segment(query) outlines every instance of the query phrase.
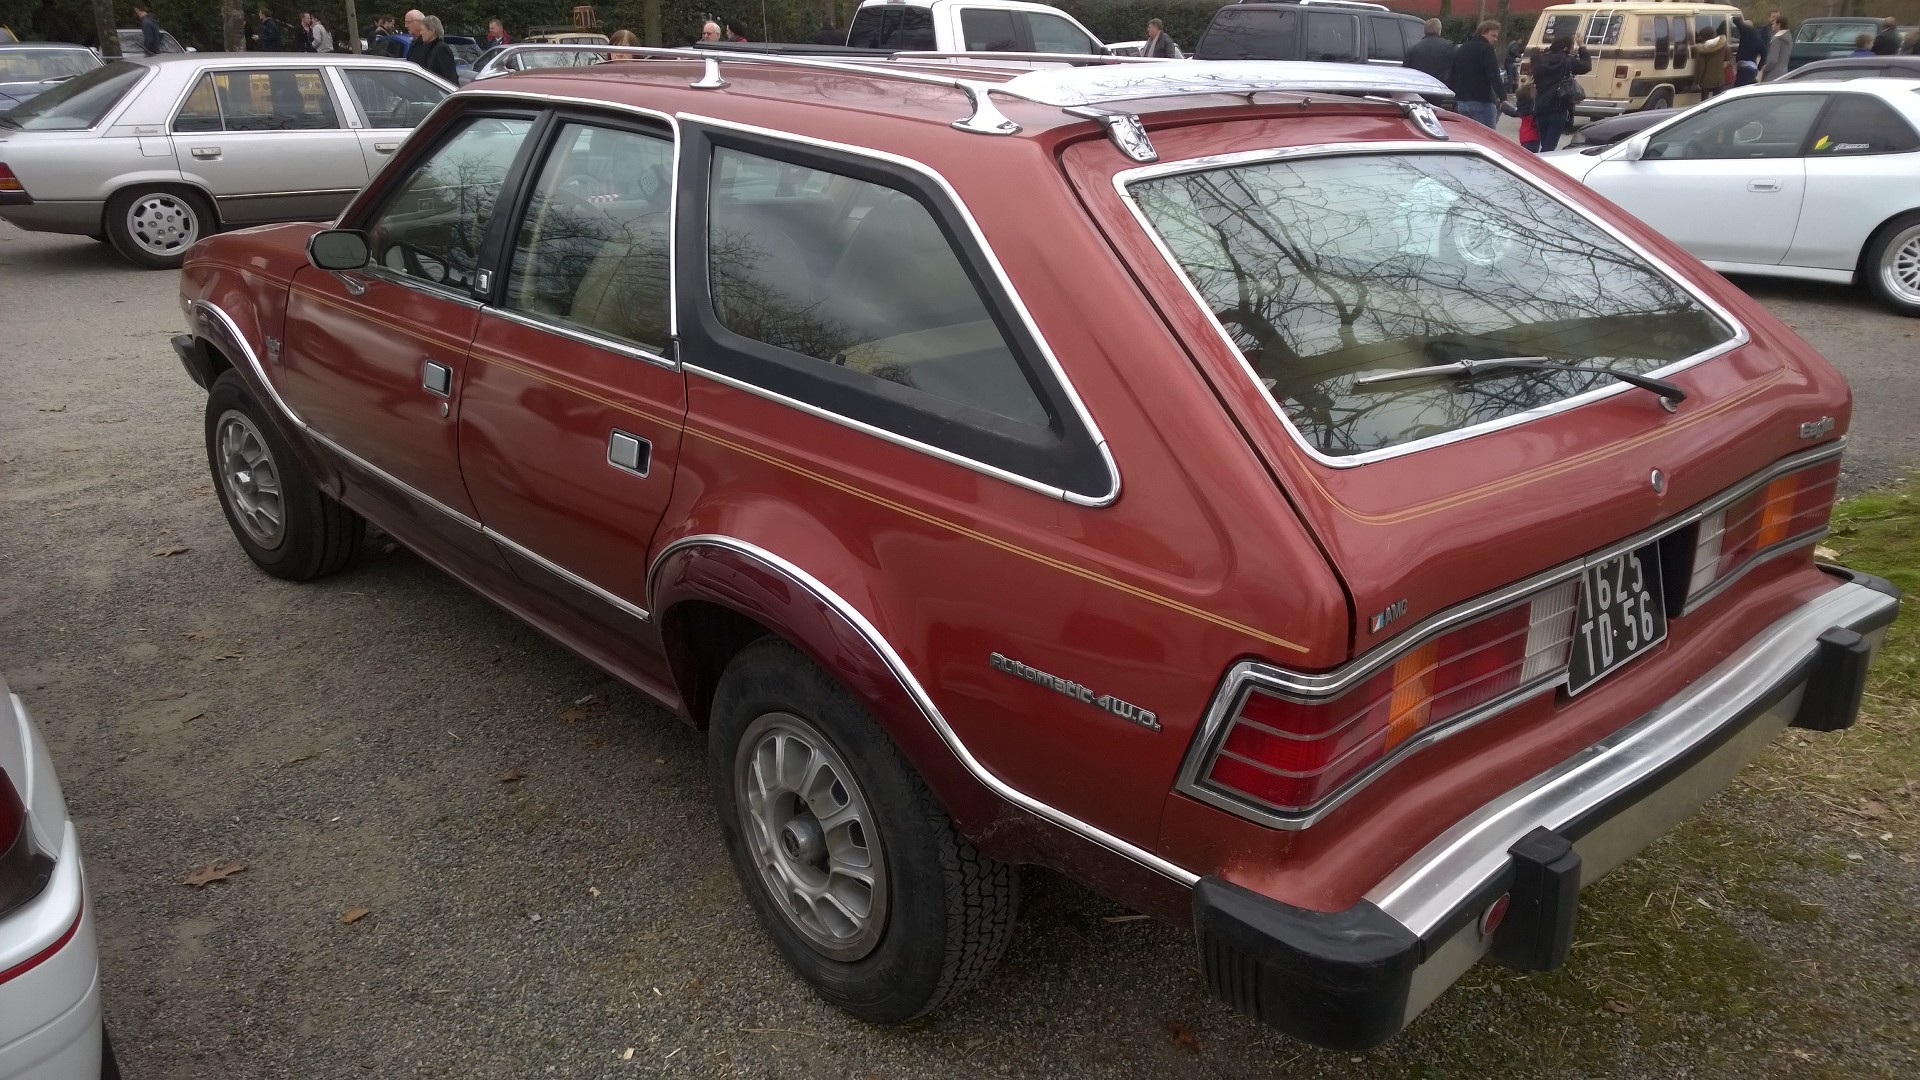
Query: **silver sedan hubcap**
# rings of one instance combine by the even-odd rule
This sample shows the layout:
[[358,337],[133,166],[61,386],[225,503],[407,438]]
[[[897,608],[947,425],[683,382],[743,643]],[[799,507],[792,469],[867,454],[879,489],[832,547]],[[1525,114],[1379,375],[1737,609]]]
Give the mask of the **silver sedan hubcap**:
[[827,739],[807,721],[787,713],[770,713],[755,720],[743,735],[735,758],[735,789],[744,840],[761,882],[786,921],[821,955],[844,962],[858,960],[873,951],[885,929],[888,893],[885,857],[869,805],[843,758]]
[[184,198],[173,194],[159,192],[145,195],[135,200],[127,211],[127,231],[139,247],[153,254],[167,256],[179,253],[198,239],[200,225],[196,211]]
[[1920,304],[1920,225],[1913,225],[1895,236],[1888,246],[1880,270],[1883,282],[1891,292],[1909,304]]
[[240,412],[230,410],[222,414],[216,426],[216,450],[222,487],[227,500],[249,537],[258,545],[269,550],[277,548],[285,536],[285,504],[277,467],[260,432],[251,420]]

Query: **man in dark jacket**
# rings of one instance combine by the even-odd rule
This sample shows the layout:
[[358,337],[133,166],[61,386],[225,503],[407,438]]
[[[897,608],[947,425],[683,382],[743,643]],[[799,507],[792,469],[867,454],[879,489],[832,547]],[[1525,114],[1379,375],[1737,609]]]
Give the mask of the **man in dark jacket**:
[[283,47],[280,24],[271,16],[270,11],[265,5],[259,8],[259,22],[254,39],[258,51],[271,52],[281,51]]
[[1896,20],[1890,16],[1882,20],[1880,30],[1874,39],[1871,48],[1874,55],[1897,55],[1900,50],[1901,40],[1897,28]]
[[1442,34],[1442,21],[1435,18],[1425,21],[1425,36],[1406,51],[1404,66],[1427,73],[1443,83],[1449,83],[1456,46]]
[[1747,21],[1740,14],[1733,14],[1730,19],[1738,43],[1735,51],[1736,71],[1736,86],[1748,85],[1757,81],[1759,66],[1765,52],[1765,40],[1759,27]]
[[138,22],[141,35],[141,47],[144,55],[151,56],[159,55],[161,51],[160,29],[145,3],[136,2],[132,7]]
[[824,17],[814,39],[814,45],[845,45],[847,40],[846,32],[836,27],[833,22],[831,16]]
[[1479,24],[1474,36],[1455,50],[1448,84],[1454,92],[1458,112],[1492,129],[1496,126],[1499,115],[1499,103],[1504,97],[1504,83],[1495,46],[1502,26],[1497,20],[1487,20]]

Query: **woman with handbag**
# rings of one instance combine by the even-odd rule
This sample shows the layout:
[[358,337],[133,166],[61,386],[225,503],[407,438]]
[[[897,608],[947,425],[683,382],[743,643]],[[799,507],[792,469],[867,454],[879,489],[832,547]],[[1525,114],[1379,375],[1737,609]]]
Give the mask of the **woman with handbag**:
[[1573,121],[1573,109],[1586,96],[1576,77],[1592,70],[1592,60],[1583,44],[1575,53],[1573,38],[1562,35],[1554,41],[1547,52],[1535,59],[1532,69],[1536,90],[1534,117],[1539,133],[1541,153],[1557,149],[1560,138]]

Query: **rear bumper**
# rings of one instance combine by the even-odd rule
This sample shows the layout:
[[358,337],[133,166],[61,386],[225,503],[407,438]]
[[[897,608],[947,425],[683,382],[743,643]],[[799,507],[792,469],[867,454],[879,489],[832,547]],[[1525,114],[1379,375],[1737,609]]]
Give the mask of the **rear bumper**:
[[103,231],[104,203],[99,201],[63,201],[33,200],[29,197],[25,203],[0,202],[0,217],[23,230],[86,235],[98,234]]
[[[1416,853],[1352,907],[1335,913],[1299,909],[1212,876],[1197,884],[1193,903],[1202,967],[1212,991],[1241,1011],[1309,1042],[1338,1049],[1367,1049],[1393,1036],[1483,956],[1526,971],[1558,968],[1569,952],[1580,890],[1622,863],[1703,805],[1787,725],[1837,731],[1857,716],[1868,663],[1898,611],[1898,590],[1878,578],[1835,569],[1844,583],[1779,619],[1681,693],[1607,738],[1481,807]],[[1481,932],[1483,917],[1502,896],[1509,899],[1504,920],[1492,934]]]

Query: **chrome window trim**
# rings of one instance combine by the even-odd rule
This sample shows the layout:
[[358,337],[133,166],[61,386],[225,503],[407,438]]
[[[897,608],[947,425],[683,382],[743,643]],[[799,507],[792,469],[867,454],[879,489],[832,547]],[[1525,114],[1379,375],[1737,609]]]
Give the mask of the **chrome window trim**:
[[[678,265],[678,227],[680,199],[679,179],[682,149],[684,141],[678,117],[668,112],[597,99],[489,88],[465,98],[479,97],[483,101],[504,100],[533,104],[537,108],[548,111],[557,103],[590,111],[626,113],[663,123],[669,130],[673,150],[669,207],[669,333],[675,341],[667,343],[671,349],[679,337],[678,309],[679,305],[677,274],[673,271]],[[455,97],[451,94],[435,109],[435,114]],[[425,126],[435,118],[431,113],[420,125]],[[537,183],[537,174],[531,179]]]
[[461,291],[424,279],[419,279],[370,261],[357,272],[393,285],[414,290],[435,298],[445,300],[470,309],[480,309],[483,305],[466,291]]
[[493,528],[481,526],[484,535],[545,570],[631,617],[643,622],[650,621],[650,615],[647,609],[638,606],[601,587],[506,536]]
[[[1289,814],[1207,788],[1205,772],[1247,688],[1257,687],[1306,704],[1340,695],[1434,637],[1584,572],[1588,568],[1682,530],[1782,475],[1841,456],[1847,439],[1842,438],[1784,458],[1682,512],[1607,546],[1435,614],[1332,671],[1319,674],[1297,674],[1263,661],[1242,660],[1229,669],[1197,726],[1177,775],[1175,791],[1274,828],[1297,830],[1312,826],[1411,752],[1463,730],[1557,686],[1566,678],[1565,668],[1432,728],[1426,729],[1313,806]],[[1750,560],[1747,568],[1816,540],[1825,528],[1780,543]],[[1681,617],[1698,608],[1704,600],[1684,604],[1674,617]]]
[[647,580],[649,606],[658,607],[653,595],[657,573],[670,555],[685,548],[705,545],[730,549],[754,559],[799,584],[847,620],[884,661],[953,754],[977,781],[1001,798],[1057,826],[1189,888],[1198,882],[1199,876],[1147,850],[1097,828],[1006,783],[974,757],[897,652],[857,608],[797,565],[748,541],[720,534],[696,534],[675,540],[661,549],[650,567]]
[[483,306],[483,313],[534,329],[551,333],[589,346],[603,349],[671,370],[679,370],[680,366],[671,359],[654,353],[636,344],[602,336],[568,323],[490,304]]
[[1133,196],[1131,184],[1172,175],[1250,164],[1315,157],[1371,155],[1398,153],[1475,155],[1541,192],[1641,258],[1734,331],[1727,341],[1647,373],[1656,377],[1668,377],[1746,345],[1751,337],[1745,325],[1668,263],[1608,223],[1601,220],[1540,179],[1517,171],[1499,155],[1473,144],[1399,141],[1382,141],[1279,148],[1200,157],[1133,168],[1116,173],[1112,179],[1117,194],[1250,381],[1299,448],[1314,461],[1331,468],[1352,468],[1478,437],[1566,411],[1637,389],[1618,381],[1555,402],[1473,426],[1344,457],[1329,455],[1310,445],[1236,345],[1204,297]]
[[[1080,424],[1099,452],[1109,474],[1109,491],[1100,495],[1086,495],[1043,483],[851,419],[828,410],[804,408],[813,415],[1006,482],[1084,507],[1104,507],[1115,503],[1121,492],[1121,477],[1105,437],[1032,316],[1021,294],[1015,289],[995,251],[968,206],[942,174],[918,160],[870,148],[684,112],[679,115],[684,121],[875,160],[913,171],[937,187],[966,226],[1000,288],[1009,299],[1016,317],[1034,342]],[[787,398],[689,364],[686,368],[782,404],[800,405]]]

